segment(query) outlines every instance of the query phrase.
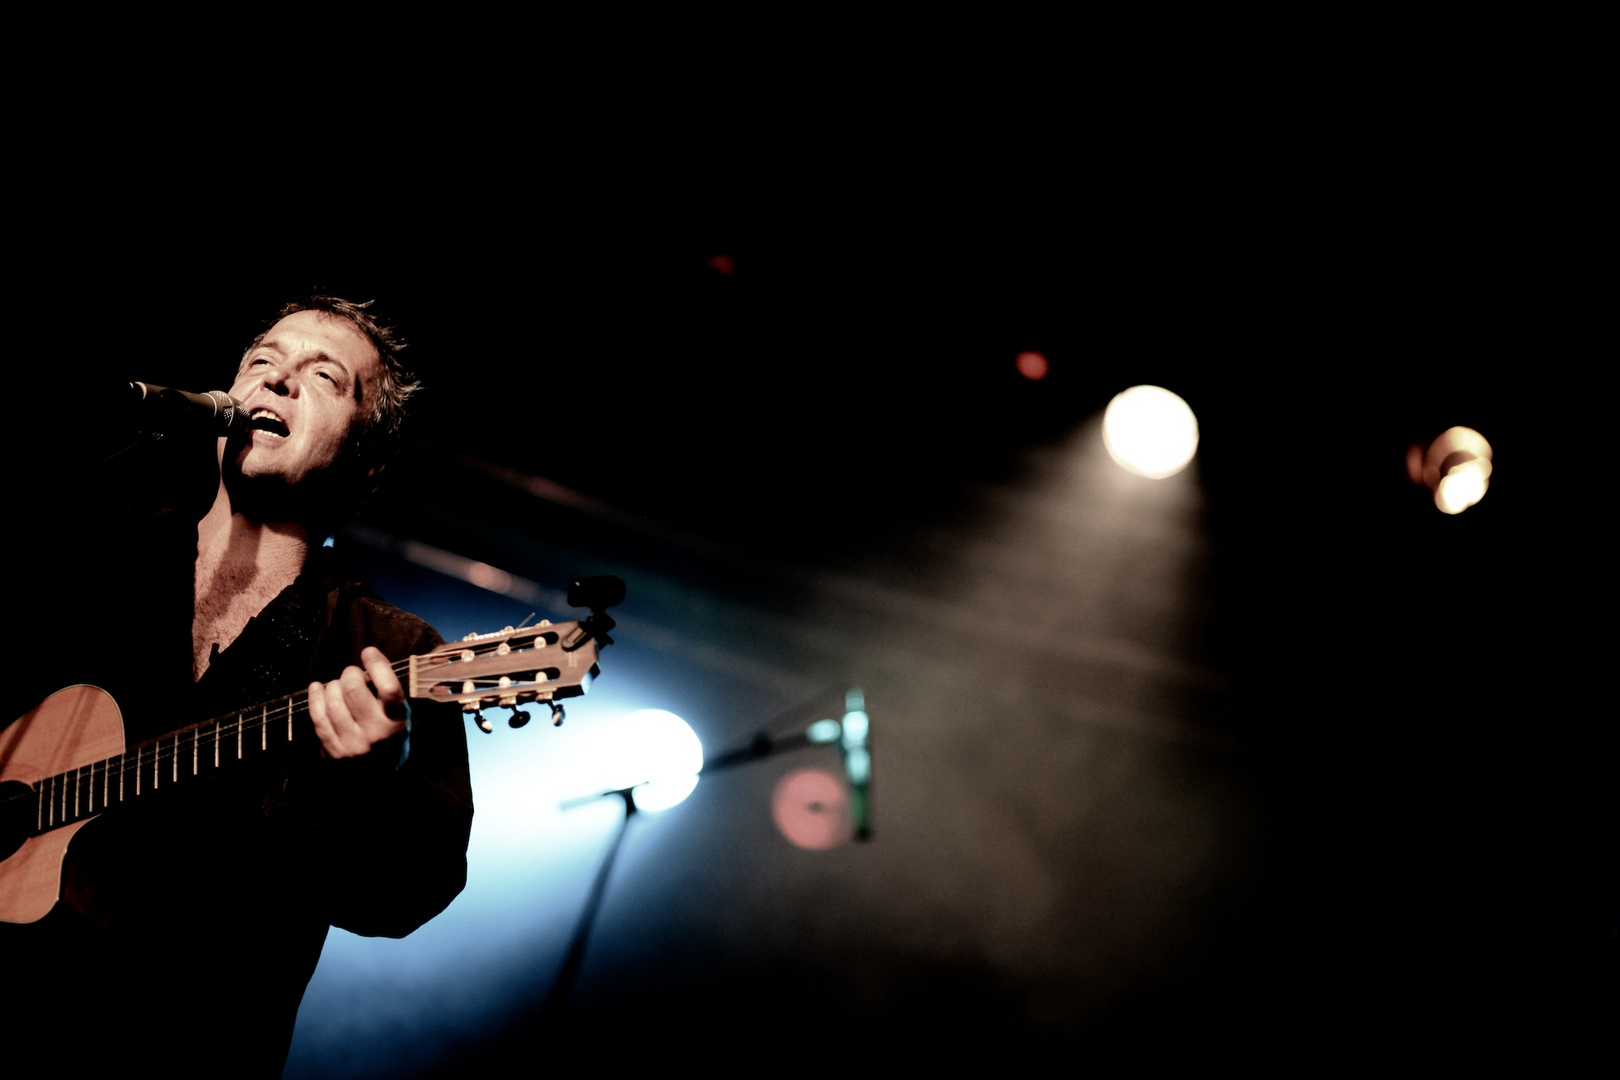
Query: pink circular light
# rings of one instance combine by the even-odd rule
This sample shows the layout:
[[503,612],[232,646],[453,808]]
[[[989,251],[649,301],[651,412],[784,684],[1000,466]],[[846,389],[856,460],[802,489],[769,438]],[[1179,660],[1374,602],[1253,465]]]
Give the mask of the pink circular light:
[[777,828],[790,843],[805,850],[826,850],[848,841],[853,832],[847,809],[847,796],[843,782],[826,770],[807,768],[788,773],[778,781],[772,796],[772,815]]

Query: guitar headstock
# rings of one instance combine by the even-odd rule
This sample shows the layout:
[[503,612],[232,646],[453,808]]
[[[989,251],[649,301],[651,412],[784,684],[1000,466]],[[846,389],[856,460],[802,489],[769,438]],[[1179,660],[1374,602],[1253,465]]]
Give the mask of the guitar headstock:
[[[482,708],[496,706],[514,709],[529,702],[550,704],[554,723],[561,724],[564,712],[558,700],[585,694],[598,673],[598,638],[579,622],[543,623],[518,629],[509,627],[497,633],[472,635],[410,660],[408,695],[433,701],[461,703],[463,712],[472,715],[482,730],[491,731],[493,726],[482,716]],[[518,710],[511,721],[514,728],[527,722],[527,714]]]

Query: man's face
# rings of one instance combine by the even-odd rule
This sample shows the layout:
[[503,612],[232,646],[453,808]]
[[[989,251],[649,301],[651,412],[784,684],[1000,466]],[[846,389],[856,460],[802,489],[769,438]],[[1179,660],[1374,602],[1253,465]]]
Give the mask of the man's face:
[[236,470],[242,477],[275,477],[294,486],[336,464],[376,399],[381,371],[379,354],[362,333],[346,320],[310,310],[284,317],[267,332],[263,340],[248,353],[230,393],[247,407],[251,428],[240,450],[233,439],[229,447]]

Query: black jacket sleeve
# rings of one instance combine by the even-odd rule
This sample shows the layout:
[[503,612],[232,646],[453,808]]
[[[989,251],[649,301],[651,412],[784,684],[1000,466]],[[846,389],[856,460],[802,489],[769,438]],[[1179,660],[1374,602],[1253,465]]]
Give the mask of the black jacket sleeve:
[[[464,721],[458,706],[413,701],[403,763],[396,739],[363,757],[343,760],[313,759],[288,793],[290,811],[302,820],[312,865],[310,904],[333,925],[366,936],[404,936],[444,909],[466,884],[466,855],[473,810]],[[367,595],[351,596],[347,585],[334,595],[332,619],[319,651],[316,679],[331,679],[372,643],[394,661],[429,652],[442,641],[425,622]]]

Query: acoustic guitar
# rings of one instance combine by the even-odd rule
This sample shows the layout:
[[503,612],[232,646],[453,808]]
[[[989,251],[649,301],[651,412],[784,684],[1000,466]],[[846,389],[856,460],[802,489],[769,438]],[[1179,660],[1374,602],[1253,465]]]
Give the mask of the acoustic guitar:
[[[111,696],[95,686],[77,685],[58,691],[0,733],[0,922],[27,923],[44,918],[60,895],[62,866],[70,840],[91,818],[231,767],[236,762],[290,743],[307,719],[307,691],[290,695],[126,747],[121,712]],[[598,647],[612,642],[604,631],[613,624],[598,614],[582,622],[549,623],[466,638],[394,664],[410,700],[459,703],[486,733],[492,729],[481,710],[492,705],[514,709],[512,726],[521,726],[529,715],[518,707],[531,702],[551,704],[553,722],[562,723],[562,699],[584,694],[598,673]]]

